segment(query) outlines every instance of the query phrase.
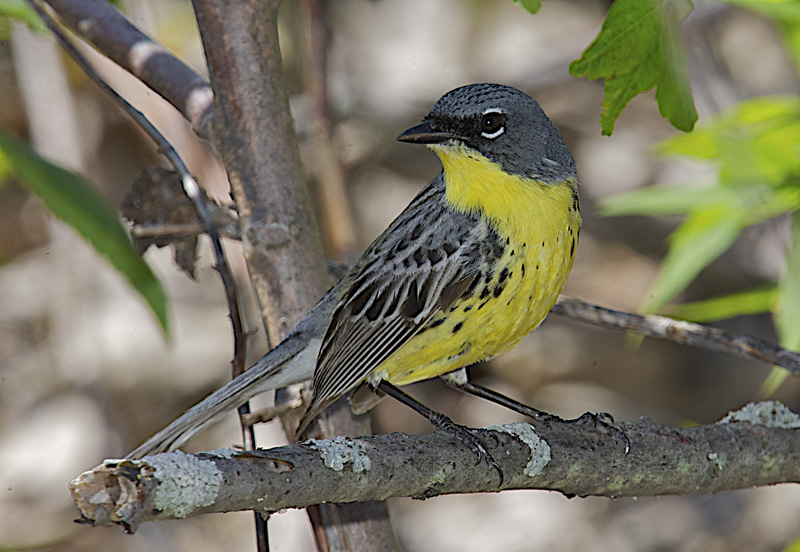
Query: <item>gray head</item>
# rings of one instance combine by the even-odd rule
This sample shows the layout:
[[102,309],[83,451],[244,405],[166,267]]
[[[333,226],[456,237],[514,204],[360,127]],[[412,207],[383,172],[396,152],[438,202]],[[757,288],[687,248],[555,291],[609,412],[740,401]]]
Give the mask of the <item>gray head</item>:
[[526,94],[511,87],[495,84],[473,84],[452,90],[440,98],[420,125],[415,126],[398,136],[399,140],[413,143],[462,145],[475,150],[503,167],[505,171],[549,182],[562,181],[576,175],[575,165],[559,131],[544,113],[538,103]]

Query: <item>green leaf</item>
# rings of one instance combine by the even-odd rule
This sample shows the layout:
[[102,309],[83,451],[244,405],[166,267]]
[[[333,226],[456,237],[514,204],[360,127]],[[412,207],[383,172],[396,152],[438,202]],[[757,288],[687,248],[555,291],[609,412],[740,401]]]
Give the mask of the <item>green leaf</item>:
[[[743,228],[800,208],[800,188],[788,185],[780,188],[772,188],[768,186],[736,187],[692,188],[684,185],[649,187],[627,194],[610,198],[600,204],[605,215],[637,214],[662,215],[687,213],[687,217],[670,238],[670,249],[665,259],[658,278],[643,308],[648,311],[656,311],[686,287],[702,269],[714,260],[734,242]],[[682,312],[679,316],[694,319],[700,316],[700,310],[692,310],[690,315]],[[697,308],[723,308],[718,304],[707,304]],[[744,310],[736,314],[746,314]],[[710,313],[710,319],[714,319],[714,315]]]
[[760,223],[788,212],[796,211],[800,206],[800,187],[791,184],[774,189],[754,186],[740,191],[739,202],[743,209],[747,208],[747,212],[743,214],[743,219],[748,226]]
[[790,374],[790,372],[782,367],[778,366],[774,366],[770,373],[759,388],[759,399],[765,399],[773,395],[780,387],[785,380]]
[[[800,14],[796,14],[791,20],[788,19],[777,22],[780,29],[785,43],[794,57],[797,71],[800,73]],[[798,5],[792,6],[797,9]]]
[[23,22],[31,29],[38,32],[46,32],[46,27],[42,21],[35,12],[25,0],[0,0],[0,17],[5,17]]
[[796,213],[793,218],[794,225],[792,246],[788,256],[786,269],[779,282],[780,295],[775,309],[775,322],[781,345],[786,348],[800,351],[800,213]]
[[756,184],[749,186],[726,187],[720,186],[710,187],[704,184],[688,183],[671,185],[656,185],[603,199],[597,204],[604,216],[638,215],[675,215],[714,209],[718,206],[731,206],[736,209],[741,221],[744,226],[756,224],[785,213],[800,209],[800,186],[790,184],[777,188]]
[[0,154],[0,188],[5,185],[6,182],[14,176],[13,170],[10,164],[2,154]]
[[[773,317],[781,345],[785,348],[796,351],[800,351],[800,215],[795,214],[793,221],[793,243],[788,256],[786,269],[779,282],[779,294]],[[775,367],[767,379],[762,385],[760,391],[763,396],[770,396],[777,390],[789,374],[785,368]]]
[[604,216],[616,216],[637,214],[646,215],[667,215],[684,214],[695,209],[712,206],[731,200],[735,192],[725,188],[715,187],[710,187],[705,183],[699,183],[690,182],[686,183],[663,185],[655,185],[602,199],[597,205]]
[[584,52],[581,58],[570,63],[570,73],[577,77],[586,76],[590,79],[605,78],[604,112],[601,117],[602,134],[611,135],[615,122],[622,110],[633,97],[656,86],[656,97],[661,115],[669,120],[678,129],[689,132],[694,126],[697,116],[687,74],[685,55],[679,23],[693,10],[691,0],[616,0],[611,6],[600,33]]
[[523,7],[528,11],[533,14],[537,12],[541,6],[542,0],[513,0],[516,2],[520,2]]
[[728,111],[718,116],[710,123],[702,126],[690,134],[677,135],[659,145],[659,152],[666,155],[680,155],[717,162],[720,170],[720,183],[724,185],[737,185],[757,183],[766,183],[772,185],[783,185],[789,176],[800,174],[800,99],[796,96],[771,96],[742,101]]
[[[744,228],[787,213],[800,217],[800,98],[793,96],[775,96],[747,100],[690,134],[676,136],[660,145],[661,154],[683,155],[717,163],[719,176],[711,181],[655,186],[605,200],[600,204],[605,214],[647,214],[654,215],[687,214],[685,221],[671,237],[670,250],[643,310],[657,311],[687,286],[699,272],[729,247]],[[788,262],[789,266],[778,286],[765,290],[748,291],[698,302],[667,307],[665,313],[697,321],[704,321],[739,315],[772,311],[783,347],[800,349],[800,224],[796,222],[794,246]],[[762,394],[774,393],[788,372],[777,367],[762,386]]]
[[655,283],[642,307],[644,312],[656,312],[667,302],[671,300],[691,282],[703,268],[729,248],[741,232],[743,226],[737,214],[723,204],[712,209],[706,209],[689,215],[684,222],[670,237],[671,244]]
[[661,310],[662,314],[681,319],[696,322],[706,322],[727,319],[743,315],[749,315],[770,312],[778,297],[778,289],[776,285],[765,288],[745,291],[699,301],[672,305],[668,305]]
[[43,201],[53,214],[64,221],[78,232],[126,278],[147,302],[155,315],[165,334],[169,334],[165,293],[159,281],[136,251],[118,217],[101,196],[76,175],[46,161],[22,143],[0,132],[0,165],[7,164],[24,184]]
[[661,116],[667,119],[678,129],[687,132],[692,130],[698,118],[688,77],[686,56],[680,26],[681,22],[687,17],[693,8],[690,0],[682,2],[675,0],[668,0],[663,3],[661,26],[662,35],[660,51],[663,63],[663,70],[657,79],[655,96]]

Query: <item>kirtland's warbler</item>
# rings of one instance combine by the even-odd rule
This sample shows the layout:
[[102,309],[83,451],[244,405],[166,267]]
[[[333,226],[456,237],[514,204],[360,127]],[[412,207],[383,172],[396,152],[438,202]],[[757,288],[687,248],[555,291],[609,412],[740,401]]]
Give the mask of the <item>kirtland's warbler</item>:
[[398,386],[455,372],[467,366],[507,352],[543,320],[562,289],[572,265],[581,223],[574,162],[559,132],[534,99],[514,88],[493,84],[476,84],[455,89],[438,100],[422,123],[398,135],[401,141],[428,145],[440,158],[444,169],[416,197],[395,221],[371,244],[349,273],[318,302],[286,339],[243,374],[203,400],[129,455],[135,457],[175,448],[220,415],[261,392],[313,378],[313,397],[298,430],[332,402],[362,385],[378,388],[384,381]]

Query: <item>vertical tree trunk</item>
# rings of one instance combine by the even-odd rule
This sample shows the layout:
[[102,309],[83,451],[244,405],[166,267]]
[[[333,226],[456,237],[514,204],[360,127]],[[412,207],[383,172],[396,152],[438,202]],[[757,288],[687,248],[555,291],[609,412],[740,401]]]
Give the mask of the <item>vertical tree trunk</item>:
[[[193,0],[215,95],[215,116],[213,124],[213,140],[223,160],[239,210],[244,251],[270,342],[275,346],[314,304],[330,284],[318,227],[314,217],[302,167],[288,102],[277,30],[277,14],[280,0],[251,0],[231,3],[223,0]],[[385,503],[323,505],[318,518],[324,527],[324,537],[317,531],[319,546],[334,550],[388,550],[396,546]],[[324,425],[332,434],[365,433],[365,423],[354,421],[348,409],[340,407],[338,411]]]

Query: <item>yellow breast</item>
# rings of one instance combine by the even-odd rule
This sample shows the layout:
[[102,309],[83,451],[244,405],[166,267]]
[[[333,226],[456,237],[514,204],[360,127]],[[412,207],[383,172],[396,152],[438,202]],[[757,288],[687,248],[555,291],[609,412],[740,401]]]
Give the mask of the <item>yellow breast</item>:
[[581,222],[575,180],[556,183],[546,183],[509,174],[497,164],[469,149],[433,146],[443,163],[447,199],[454,210],[480,214],[481,224],[486,224],[499,236],[503,251],[499,259],[485,259],[481,271],[486,275],[468,298],[457,301],[449,311],[436,314],[426,330],[413,338],[377,369],[391,384],[402,385],[437,376],[507,352],[543,320],[562,289],[571,268]]

